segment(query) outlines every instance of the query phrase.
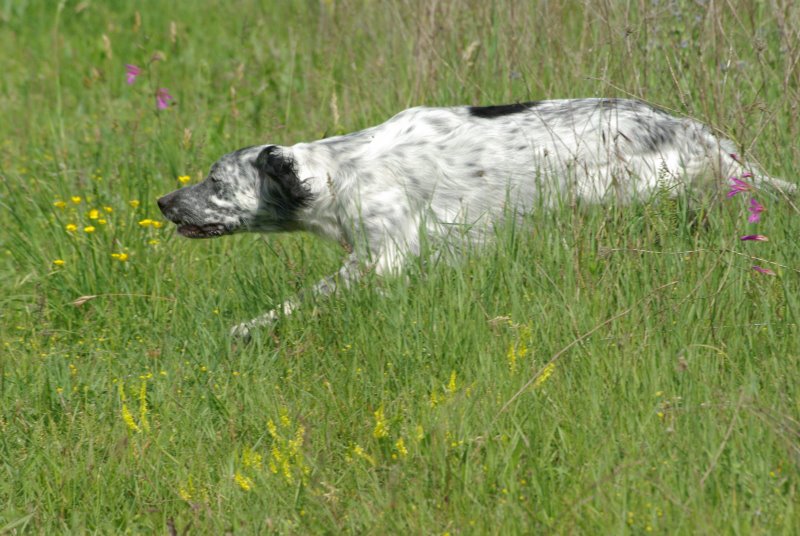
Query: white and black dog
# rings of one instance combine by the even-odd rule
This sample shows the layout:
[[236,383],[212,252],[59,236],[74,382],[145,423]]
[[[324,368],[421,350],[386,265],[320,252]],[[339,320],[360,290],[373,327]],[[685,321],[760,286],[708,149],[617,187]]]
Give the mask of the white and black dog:
[[[795,190],[793,185],[765,176],[758,168],[745,164],[735,154],[733,142],[716,137],[708,127],[692,119],[677,117],[638,101],[618,99],[555,100],[486,107],[413,108],[403,111],[383,124],[354,133],[291,146],[262,145],[245,148],[226,155],[216,162],[204,182],[177,190],[157,200],[161,210],[184,237],[205,238],[246,231],[267,232],[304,230],[343,243],[352,253],[340,272],[317,283],[311,293],[328,295],[338,284],[346,286],[367,266],[380,274],[398,270],[408,255],[419,253],[421,236],[444,243],[483,233],[509,211],[519,214],[566,199],[594,203],[643,199],[661,187],[677,193],[693,187],[722,187],[725,177],[751,171],[753,183],[770,183],[780,189]],[[254,327],[267,325],[296,308],[298,298],[284,302],[280,308],[232,328],[235,335],[247,336]]]

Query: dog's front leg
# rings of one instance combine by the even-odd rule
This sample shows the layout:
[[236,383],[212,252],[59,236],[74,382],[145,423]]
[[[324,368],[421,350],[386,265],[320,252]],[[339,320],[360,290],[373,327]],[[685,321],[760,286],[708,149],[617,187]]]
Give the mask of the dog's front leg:
[[306,298],[306,294],[310,294],[313,298],[327,296],[333,293],[339,288],[347,288],[360,277],[362,270],[359,262],[355,255],[351,254],[346,262],[336,273],[324,278],[314,285],[309,291],[301,292],[294,297],[283,302],[280,306],[249,321],[234,326],[231,330],[231,336],[248,340],[253,329],[271,326],[283,315],[290,315]]

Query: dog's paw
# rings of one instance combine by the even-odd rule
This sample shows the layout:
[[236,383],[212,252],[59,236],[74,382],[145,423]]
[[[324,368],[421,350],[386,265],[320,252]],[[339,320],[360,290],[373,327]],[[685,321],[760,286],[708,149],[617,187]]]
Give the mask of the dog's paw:
[[232,339],[246,343],[250,342],[252,338],[251,332],[252,328],[249,323],[241,323],[237,325],[232,327],[230,331],[230,335]]
[[254,330],[258,328],[272,327],[278,320],[278,315],[277,311],[273,310],[259,317],[247,322],[241,323],[231,328],[230,333],[231,337],[245,343],[250,342]]

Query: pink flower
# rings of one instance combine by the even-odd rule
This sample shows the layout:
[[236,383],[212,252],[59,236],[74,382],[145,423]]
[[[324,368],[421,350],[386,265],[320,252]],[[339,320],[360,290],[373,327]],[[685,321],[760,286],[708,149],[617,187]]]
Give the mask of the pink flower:
[[775,272],[769,269],[758,266],[752,266],[752,269],[762,274],[773,276],[777,275],[776,274]]
[[765,207],[759,203],[754,199],[750,199],[750,205],[748,208],[749,212],[751,213],[748,219],[749,223],[755,223],[760,221],[760,217],[761,213],[765,210]]
[[[727,193],[727,197],[730,198],[742,192],[748,191],[752,191],[753,189],[752,185],[748,184],[748,183],[738,179],[737,177],[730,177],[730,179],[733,183],[731,190]],[[745,173],[742,177],[744,178],[752,175]]]
[[739,158],[738,154],[734,153],[729,153],[731,158],[732,158],[734,161],[739,162]]
[[134,83],[136,79],[141,73],[141,69],[135,65],[130,64],[126,64],[126,80],[129,85]]
[[173,100],[173,98],[168,92],[167,88],[159,88],[156,93],[157,105],[158,109],[164,110],[169,107],[169,101]]
[[763,235],[745,235],[747,236],[742,236],[741,235],[740,240],[745,241],[767,241],[769,240],[767,236]]

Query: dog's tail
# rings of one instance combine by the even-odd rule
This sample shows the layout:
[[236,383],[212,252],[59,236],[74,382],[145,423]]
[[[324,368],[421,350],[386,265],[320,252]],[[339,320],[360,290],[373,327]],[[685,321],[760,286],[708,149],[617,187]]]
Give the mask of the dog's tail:
[[721,140],[720,145],[720,167],[721,175],[729,180],[736,179],[749,183],[759,188],[766,187],[786,196],[792,196],[797,194],[798,190],[798,185],[779,178],[772,177],[762,170],[758,165],[744,160],[735,152],[734,145],[730,140]]

